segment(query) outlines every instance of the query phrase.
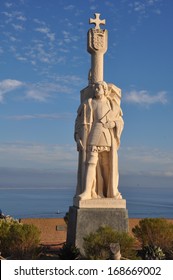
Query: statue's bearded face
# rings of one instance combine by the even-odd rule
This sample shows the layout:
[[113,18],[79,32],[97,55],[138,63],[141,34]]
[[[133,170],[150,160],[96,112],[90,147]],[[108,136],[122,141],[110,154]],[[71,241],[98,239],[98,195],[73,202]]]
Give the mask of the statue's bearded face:
[[102,85],[100,84],[96,84],[95,89],[95,95],[96,99],[102,99],[102,98],[104,95],[104,90]]

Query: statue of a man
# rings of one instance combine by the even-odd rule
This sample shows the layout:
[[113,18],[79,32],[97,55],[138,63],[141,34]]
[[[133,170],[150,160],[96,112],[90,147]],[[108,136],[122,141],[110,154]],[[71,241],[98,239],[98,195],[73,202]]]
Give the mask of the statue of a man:
[[94,91],[93,98],[86,99],[79,107],[75,125],[75,139],[77,143],[77,148],[79,152],[78,184],[76,194],[81,199],[101,198],[105,197],[121,199],[122,197],[118,190],[119,173],[118,172],[118,157],[117,153],[120,143],[120,138],[124,123],[122,117],[122,111],[120,107],[120,96],[115,98],[110,96],[106,82],[102,81],[94,84]]

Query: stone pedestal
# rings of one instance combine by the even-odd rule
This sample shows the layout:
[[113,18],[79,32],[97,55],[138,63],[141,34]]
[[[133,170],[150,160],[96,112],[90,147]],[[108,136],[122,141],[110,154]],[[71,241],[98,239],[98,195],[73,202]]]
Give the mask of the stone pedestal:
[[81,200],[77,197],[74,197],[73,202],[73,206],[76,206],[78,208],[90,208],[94,209],[97,208],[101,209],[101,208],[105,209],[115,208],[113,209],[121,208],[125,209],[126,207],[126,200],[124,199],[107,198],[95,199],[91,199]]
[[[106,198],[104,203],[101,198],[100,203],[103,202],[100,208],[93,207],[94,199],[90,200],[75,202],[76,205],[79,203],[81,208],[79,208],[76,206],[69,207],[69,218],[67,234],[67,244],[72,244],[79,248],[81,253],[84,254],[83,245],[83,238],[90,233],[95,231],[101,226],[109,226],[114,229],[118,231],[122,231],[127,232],[128,230],[128,213],[126,209],[126,204],[124,199],[120,200],[111,199]],[[109,203],[109,199],[110,200],[110,204],[114,206],[111,209]],[[118,207],[116,209],[116,203]],[[87,207],[87,203],[88,205],[90,207]],[[97,201],[98,204],[98,198]],[[113,203],[114,200],[114,205]],[[91,207],[92,204],[92,209]]]

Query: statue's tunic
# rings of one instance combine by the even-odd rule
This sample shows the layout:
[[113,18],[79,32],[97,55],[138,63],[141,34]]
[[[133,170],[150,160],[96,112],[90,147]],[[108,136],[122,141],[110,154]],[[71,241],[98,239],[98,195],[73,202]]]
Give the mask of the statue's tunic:
[[107,116],[108,112],[110,112],[111,109],[110,104],[108,100],[100,101],[102,100],[97,100],[93,99],[92,102],[93,117],[93,121],[90,133],[89,132],[88,143],[86,143],[90,146],[94,146],[111,147],[111,137],[109,129],[104,127],[103,125],[107,122],[108,118]]

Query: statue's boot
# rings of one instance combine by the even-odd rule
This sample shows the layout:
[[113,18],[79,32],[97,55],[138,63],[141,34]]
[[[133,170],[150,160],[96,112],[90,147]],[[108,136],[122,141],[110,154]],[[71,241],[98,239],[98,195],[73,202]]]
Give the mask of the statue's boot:
[[92,195],[92,190],[95,179],[96,173],[95,168],[96,170],[96,168],[95,164],[90,164],[92,163],[88,164],[86,172],[85,185],[85,190],[81,195],[80,193],[79,198],[82,200],[87,199],[91,199]]

